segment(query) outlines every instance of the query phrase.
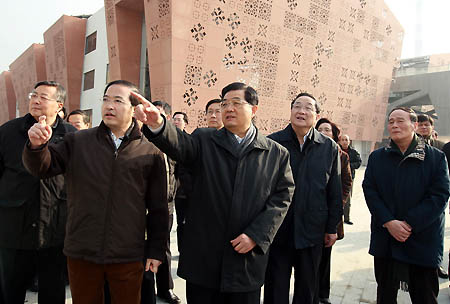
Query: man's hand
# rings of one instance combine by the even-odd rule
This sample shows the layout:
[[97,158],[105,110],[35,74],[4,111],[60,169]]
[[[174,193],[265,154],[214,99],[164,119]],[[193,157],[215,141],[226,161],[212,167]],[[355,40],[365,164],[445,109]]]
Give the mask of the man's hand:
[[157,273],[158,269],[162,262],[158,260],[154,259],[148,259],[147,258],[146,263],[145,271],[149,271],[149,270],[153,272],[153,273]]
[[139,94],[131,91],[131,95],[137,99],[141,103],[135,107],[135,118],[152,128],[155,129],[159,127],[163,124],[163,119],[160,112],[158,108],[157,108],[149,101]]
[[404,242],[408,239],[412,232],[411,233],[412,229],[411,226],[404,221],[395,220],[391,220],[393,221],[386,222],[383,226],[388,229],[389,233],[398,241],[400,242]]
[[51,126],[47,125],[46,120],[46,116],[44,115],[39,117],[39,122],[36,123],[29,129],[28,134],[31,145],[29,146],[33,149],[35,149],[49,141],[52,135],[52,130]]
[[235,251],[239,253],[244,254],[248,252],[253,249],[256,245],[256,243],[249,237],[245,234],[241,234],[236,238],[230,241]]
[[326,233],[324,239],[324,245],[325,247],[329,247],[333,246],[337,239],[337,234],[330,234]]

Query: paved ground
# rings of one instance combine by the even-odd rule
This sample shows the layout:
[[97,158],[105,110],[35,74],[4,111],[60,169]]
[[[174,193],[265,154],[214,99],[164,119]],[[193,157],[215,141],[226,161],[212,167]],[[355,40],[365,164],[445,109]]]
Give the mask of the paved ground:
[[[332,282],[331,293],[331,302],[334,304],[345,304],[376,303],[376,285],[373,270],[373,259],[367,252],[370,238],[369,231],[370,215],[365,203],[361,187],[361,183],[363,178],[364,170],[360,169],[357,173],[354,189],[351,211],[351,219],[355,224],[351,226],[345,224],[345,238],[337,243],[333,248],[332,261],[332,271],[331,278]],[[176,245],[176,227],[171,234],[172,246],[171,246],[174,257],[172,264],[172,272],[174,276],[175,286],[175,292],[186,304],[185,297],[185,281],[176,276],[176,272],[178,261],[178,253]],[[441,280],[439,299],[439,303],[450,303],[450,293],[447,280]],[[450,248],[450,220],[447,215],[445,246],[446,249]],[[402,304],[411,303],[408,294],[400,291],[398,298],[398,303]],[[37,303],[37,294],[31,292],[27,294],[27,303]],[[67,299],[66,303],[72,303],[70,296],[70,290],[67,288]],[[447,257],[444,261],[446,268],[449,263]],[[448,249],[443,255],[448,257]]]

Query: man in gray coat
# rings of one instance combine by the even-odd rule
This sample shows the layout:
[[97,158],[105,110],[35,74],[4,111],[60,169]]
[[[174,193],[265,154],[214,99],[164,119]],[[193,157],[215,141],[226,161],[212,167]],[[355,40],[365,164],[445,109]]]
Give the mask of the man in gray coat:
[[164,119],[156,107],[139,95],[135,95],[143,103],[136,108],[136,117],[144,123],[143,133],[149,139],[171,158],[189,167],[193,173],[193,190],[190,196],[186,217],[184,242],[180,257],[178,275],[186,280],[186,290],[188,303],[260,303],[260,289],[264,282],[264,276],[268,258],[268,249],[287,211],[293,192],[293,181],[287,150],[280,145],[260,134],[252,123],[252,119],[257,111],[258,97],[255,90],[242,83],[233,83],[223,88],[221,105],[224,128],[219,130],[210,128],[198,129],[191,135],[186,134]]

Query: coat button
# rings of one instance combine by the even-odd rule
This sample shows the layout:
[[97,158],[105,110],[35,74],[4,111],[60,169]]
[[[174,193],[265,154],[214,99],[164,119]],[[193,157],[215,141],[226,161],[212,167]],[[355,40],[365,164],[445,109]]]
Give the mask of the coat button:
[[34,228],[37,226],[36,223],[33,223],[32,226]]

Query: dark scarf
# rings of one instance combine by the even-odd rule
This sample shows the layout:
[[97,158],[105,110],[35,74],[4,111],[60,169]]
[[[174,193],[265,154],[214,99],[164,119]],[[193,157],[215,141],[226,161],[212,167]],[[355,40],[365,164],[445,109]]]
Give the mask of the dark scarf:
[[250,124],[250,127],[240,144],[236,138],[235,134],[225,129],[226,131],[227,137],[233,148],[233,152],[235,156],[239,157],[256,137],[256,129],[253,124]]

